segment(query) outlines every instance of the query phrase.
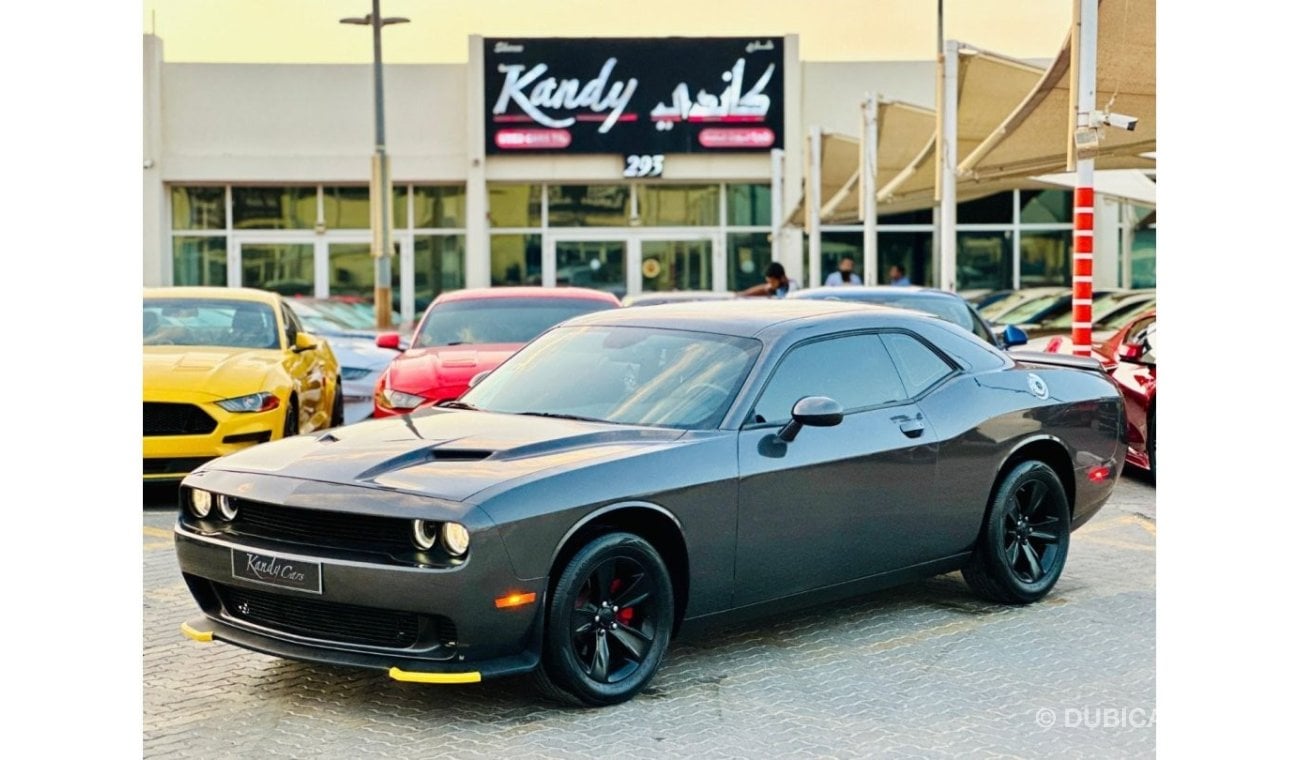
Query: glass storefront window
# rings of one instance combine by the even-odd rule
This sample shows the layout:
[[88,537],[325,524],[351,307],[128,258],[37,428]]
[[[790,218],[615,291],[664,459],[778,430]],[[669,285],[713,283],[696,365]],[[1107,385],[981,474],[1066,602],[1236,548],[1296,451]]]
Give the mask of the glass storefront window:
[[771,226],[771,185],[755,184],[727,184],[727,224],[735,226]]
[[982,288],[997,289],[1011,288],[1012,282],[1011,231],[975,232],[957,232],[957,289],[962,290]]
[[891,266],[899,266],[903,268],[909,280],[913,285],[924,286],[933,286],[934,278],[932,274],[933,256],[933,234],[929,232],[894,232],[880,231],[878,238],[878,284],[888,284],[888,274]]
[[171,187],[172,211],[172,229],[177,230],[220,230],[226,227],[225,187]]
[[[414,213],[412,227],[419,229],[438,228],[463,228],[466,224],[466,188],[462,186],[414,186]],[[398,192],[399,201],[398,208],[400,222],[396,226],[400,228],[406,228],[406,187],[401,187]]]
[[1021,232],[1021,245],[1020,280],[1022,288],[1049,286],[1069,286],[1071,279],[1072,230],[1064,230],[1055,232]]
[[638,209],[642,226],[717,226],[719,222],[720,185],[673,186],[669,185],[639,185],[636,189],[638,196]]
[[765,281],[764,274],[767,267],[771,262],[771,245],[766,232],[727,234],[727,289],[734,291],[742,290]]
[[173,284],[180,286],[225,286],[227,282],[227,240],[225,236],[210,236],[206,237],[173,237]]
[[440,293],[463,288],[465,283],[464,263],[465,259],[465,237],[461,235],[417,235],[414,239],[414,281],[415,309],[417,318]]
[[542,206],[541,185],[513,184],[488,184],[490,226],[507,228],[516,227],[540,227],[542,223],[541,205]]
[[890,214],[883,214],[878,216],[877,226],[894,225],[915,225],[919,224],[930,225],[934,224],[934,213],[932,209],[926,208],[920,210]]
[[549,185],[547,189],[548,199],[548,225],[555,227],[620,227],[629,225],[631,212],[631,187],[626,185]]
[[959,203],[957,207],[957,224],[1009,224],[1013,222],[1013,204],[1014,194],[1011,190]]
[[838,272],[839,263],[845,256],[854,260],[854,272],[861,278],[863,274],[863,236],[861,232],[823,232],[821,238],[822,282],[808,283],[809,287],[825,285],[827,276],[831,276],[835,285],[841,284]]
[[314,274],[313,263],[314,245],[310,243],[243,243],[240,247],[242,286],[263,289],[289,296],[299,295],[310,296],[314,294]]
[[1071,194],[1064,190],[1020,190],[1020,220],[1022,224],[1051,223],[1073,224],[1073,211]]
[[697,290],[712,290],[711,243],[700,240],[681,241],[643,241],[641,249],[642,258],[641,275],[642,291]]
[[536,234],[506,234],[490,236],[491,270],[491,285],[541,285],[542,254],[541,236]]
[[1135,230],[1132,237],[1131,260],[1131,287],[1136,288],[1156,288],[1156,228],[1147,228]]
[[[371,254],[372,243],[330,243],[328,248],[329,266],[329,292],[331,296],[347,296],[356,297],[372,302],[374,297],[375,277],[375,259]],[[398,271],[400,257],[394,256],[392,260],[394,301],[400,291]]]
[[370,190],[368,186],[334,187],[327,186],[323,190],[323,221],[328,229],[370,229]]
[[232,187],[233,226],[237,229],[312,229],[315,225],[317,214],[317,190],[315,186],[299,187]]

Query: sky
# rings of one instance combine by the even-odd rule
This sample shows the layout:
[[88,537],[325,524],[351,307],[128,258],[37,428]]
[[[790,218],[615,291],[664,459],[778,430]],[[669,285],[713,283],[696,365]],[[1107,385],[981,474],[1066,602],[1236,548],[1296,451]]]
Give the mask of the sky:
[[[412,23],[386,27],[383,40],[385,63],[458,63],[467,60],[468,36],[738,36],[798,33],[803,61],[932,59],[937,51],[937,0],[547,0],[382,0],[382,15],[408,17]],[[163,39],[165,60],[174,62],[361,63],[372,61],[371,39],[364,29],[337,23],[342,17],[367,15],[371,0],[144,0],[143,32],[153,31]],[[1071,17],[1071,0],[944,0],[945,37],[1021,59],[1054,57],[1067,36]]]

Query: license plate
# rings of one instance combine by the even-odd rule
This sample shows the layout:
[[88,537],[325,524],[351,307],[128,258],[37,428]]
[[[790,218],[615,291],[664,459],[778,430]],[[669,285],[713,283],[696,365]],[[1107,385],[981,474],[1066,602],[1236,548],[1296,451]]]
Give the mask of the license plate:
[[269,554],[252,552],[231,548],[232,572],[234,577],[262,584],[321,594],[321,563],[295,558],[288,558]]

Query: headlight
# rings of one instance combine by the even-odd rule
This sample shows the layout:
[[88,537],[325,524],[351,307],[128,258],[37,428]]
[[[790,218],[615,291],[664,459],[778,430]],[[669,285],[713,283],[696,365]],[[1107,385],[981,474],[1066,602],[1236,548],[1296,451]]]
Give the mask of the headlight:
[[467,552],[469,541],[469,532],[463,525],[453,522],[443,523],[442,534],[443,545],[452,556],[461,556]]
[[420,396],[406,393],[390,389],[383,389],[381,396],[387,407],[397,409],[413,409],[425,403],[428,400]]
[[433,547],[438,537],[438,524],[435,522],[429,522],[419,519],[415,519],[412,524],[412,539],[415,546],[422,551],[427,551]]
[[231,498],[223,494],[217,496],[217,505],[220,516],[227,521],[232,520],[236,517],[238,511],[238,507]]
[[197,489],[193,489],[190,493],[190,505],[192,513],[197,517],[201,519],[205,518],[210,514],[212,503],[212,494],[206,491]]
[[270,411],[279,407],[279,399],[273,393],[265,392],[259,392],[252,394],[226,399],[216,402],[218,406],[229,412],[241,413]]

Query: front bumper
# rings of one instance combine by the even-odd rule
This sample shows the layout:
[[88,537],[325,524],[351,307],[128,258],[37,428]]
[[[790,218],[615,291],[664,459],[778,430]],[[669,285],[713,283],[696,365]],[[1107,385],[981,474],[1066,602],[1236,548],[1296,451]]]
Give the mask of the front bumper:
[[[463,682],[530,671],[538,665],[545,580],[522,581],[514,576],[503,546],[494,529],[476,532],[468,561],[454,568],[420,567],[346,556],[345,552],[254,539],[199,535],[178,521],[174,536],[178,561],[184,579],[203,614],[186,622],[183,629],[190,638],[220,640],[255,651],[298,660],[383,670],[396,679],[429,682]],[[234,575],[232,560],[234,549],[320,563],[321,594],[254,583]],[[356,625],[369,632],[375,624],[367,615],[380,619],[400,618],[421,631],[415,640],[395,643],[361,643],[340,621],[357,619]],[[497,609],[495,598],[515,592],[536,594],[536,603],[518,608]],[[286,611],[263,618],[241,598],[272,605],[282,604]],[[312,630],[311,614],[326,622],[324,629]],[[279,621],[287,621],[293,630],[286,630]]]
[[264,412],[230,413],[210,401],[160,399],[145,399],[179,403],[192,403],[216,421],[216,426],[211,433],[194,435],[156,435],[143,437],[144,480],[181,480],[203,461],[227,455],[260,443],[278,438],[283,430],[286,408],[283,403],[276,409]]

